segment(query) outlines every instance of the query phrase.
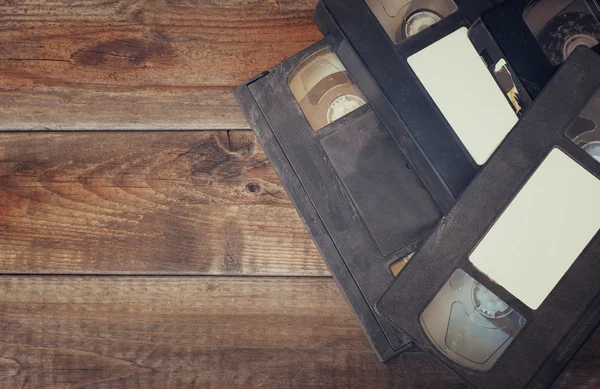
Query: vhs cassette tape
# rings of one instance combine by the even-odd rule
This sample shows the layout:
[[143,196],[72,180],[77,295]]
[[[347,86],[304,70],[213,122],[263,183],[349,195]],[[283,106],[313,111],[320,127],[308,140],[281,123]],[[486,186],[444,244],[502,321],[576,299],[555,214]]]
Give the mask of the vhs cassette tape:
[[[485,56],[493,51],[500,54],[509,64],[514,74],[522,83],[529,96],[534,99],[550,79],[558,68],[578,46],[592,47],[600,43],[600,9],[596,0],[509,0],[483,14],[480,20],[475,23],[473,30],[473,39],[482,41],[478,44],[486,50]],[[492,56],[492,60],[498,59]]]
[[598,204],[600,197],[600,56],[588,48],[578,48],[572,53],[519,123],[507,137],[431,236],[409,262],[377,305],[378,311],[425,349],[431,352],[474,387],[482,389],[513,388],[548,388],[600,321],[600,208]]
[[258,139],[337,281],[382,360],[390,359],[409,345],[404,335],[395,330],[374,311],[374,304],[390,285],[396,274],[441,218],[454,205],[454,200],[444,187],[416,145],[410,138],[375,85],[362,72],[357,58],[347,63],[357,71],[345,68],[335,53],[345,53],[350,48],[334,46],[334,40],[326,39],[238,87],[235,93]]
[[[341,61],[349,69],[354,57],[358,57],[364,73],[368,75],[379,89],[397,117],[447,190],[455,198],[459,196],[530,104],[531,98],[487,31],[473,25],[483,13],[502,1],[473,0],[321,0],[314,14],[314,20],[324,34],[329,34],[341,48],[343,43],[351,49],[338,54]],[[362,81],[367,77],[357,80],[358,87]]]

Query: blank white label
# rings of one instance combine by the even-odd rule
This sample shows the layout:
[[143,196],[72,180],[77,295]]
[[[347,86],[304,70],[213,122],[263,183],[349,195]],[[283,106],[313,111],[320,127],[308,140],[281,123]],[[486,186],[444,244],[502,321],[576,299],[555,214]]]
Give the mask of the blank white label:
[[600,180],[559,149],[554,149],[531,177],[470,256],[470,260],[479,270],[504,288],[532,309],[538,309],[543,302],[600,229]]
[[518,118],[498,85],[469,39],[467,28],[462,28],[408,58],[408,63],[474,160],[480,165],[484,164],[517,122]]

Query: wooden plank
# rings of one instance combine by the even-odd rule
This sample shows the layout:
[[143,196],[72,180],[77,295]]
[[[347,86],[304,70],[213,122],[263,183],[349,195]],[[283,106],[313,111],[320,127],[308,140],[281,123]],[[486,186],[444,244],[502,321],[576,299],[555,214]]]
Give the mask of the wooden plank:
[[70,133],[0,133],[0,273],[174,274],[281,275],[325,276],[329,274],[308,233],[251,132],[221,132]]
[[[332,280],[327,278],[278,278],[162,277],[20,277],[0,276],[0,388],[38,387],[47,389],[83,387],[106,388],[298,388],[466,388],[455,376],[423,352],[412,350],[386,366],[379,362]],[[597,372],[600,367],[600,334],[596,334],[562,376],[555,388],[597,388],[600,381]]]
[[0,2],[1,40],[0,57],[0,130],[83,130],[224,129],[249,128],[231,92],[232,87],[269,68],[322,38],[310,19],[317,0],[228,0],[218,1],[202,0],[168,1],[161,0],[55,1],[32,0]]
[[251,278],[198,278],[44,277],[0,277],[0,307],[3,313],[0,323],[0,387],[12,388],[25,387],[61,388],[69,387],[120,388],[303,388],[310,387],[371,388],[402,387],[441,388],[459,381],[422,353],[417,353],[401,358],[395,365],[385,366],[379,362],[333,281],[326,278],[264,278],[259,281]]

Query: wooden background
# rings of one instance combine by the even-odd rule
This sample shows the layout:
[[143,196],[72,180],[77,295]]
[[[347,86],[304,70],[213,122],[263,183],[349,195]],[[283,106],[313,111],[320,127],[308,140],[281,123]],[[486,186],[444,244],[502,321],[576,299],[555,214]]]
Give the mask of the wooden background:
[[[332,279],[232,96],[232,87],[321,39],[310,19],[315,0],[0,0],[0,129],[9,131],[0,136],[0,388],[312,388],[466,388],[459,380],[424,353],[414,349],[387,365],[380,364]],[[600,386],[600,336],[599,332],[585,345],[554,388],[596,388]]]

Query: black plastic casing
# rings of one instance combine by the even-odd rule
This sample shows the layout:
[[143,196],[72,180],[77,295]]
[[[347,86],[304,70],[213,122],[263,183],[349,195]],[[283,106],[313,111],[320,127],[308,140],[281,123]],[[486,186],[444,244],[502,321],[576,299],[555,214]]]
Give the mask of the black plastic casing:
[[[433,229],[439,220],[453,205],[455,200],[441,184],[435,173],[359,62],[343,42],[340,46],[329,36],[322,41],[266,72],[237,87],[235,94],[261,144],[351,307],[358,318],[381,360],[385,361],[406,349],[411,344],[402,333],[393,329],[374,309],[374,304],[395,279],[389,267],[395,262],[414,252]],[[313,131],[288,85],[291,74],[304,60],[325,47],[352,59],[346,61],[349,78],[357,85],[369,103],[318,131]]]
[[[565,133],[590,99],[600,88],[600,56],[589,48],[578,48],[564,64],[533,105],[500,146],[448,215],[442,219],[436,230],[405,268],[377,305],[378,311],[425,349],[429,351],[476,389],[520,388],[537,389],[548,388],[598,324],[600,318],[600,232],[594,237],[540,307],[534,311],[478,270],[467,258],[534,173],[552,149],[559,148],[600,180],[600,164],[577,145],[566,137]],[[484,372],[471,370],[456,363],[444,356],[428,338],[420,322],[421,315],[453,273],[459,267],[526,318],[527,323],[490,370]]]

